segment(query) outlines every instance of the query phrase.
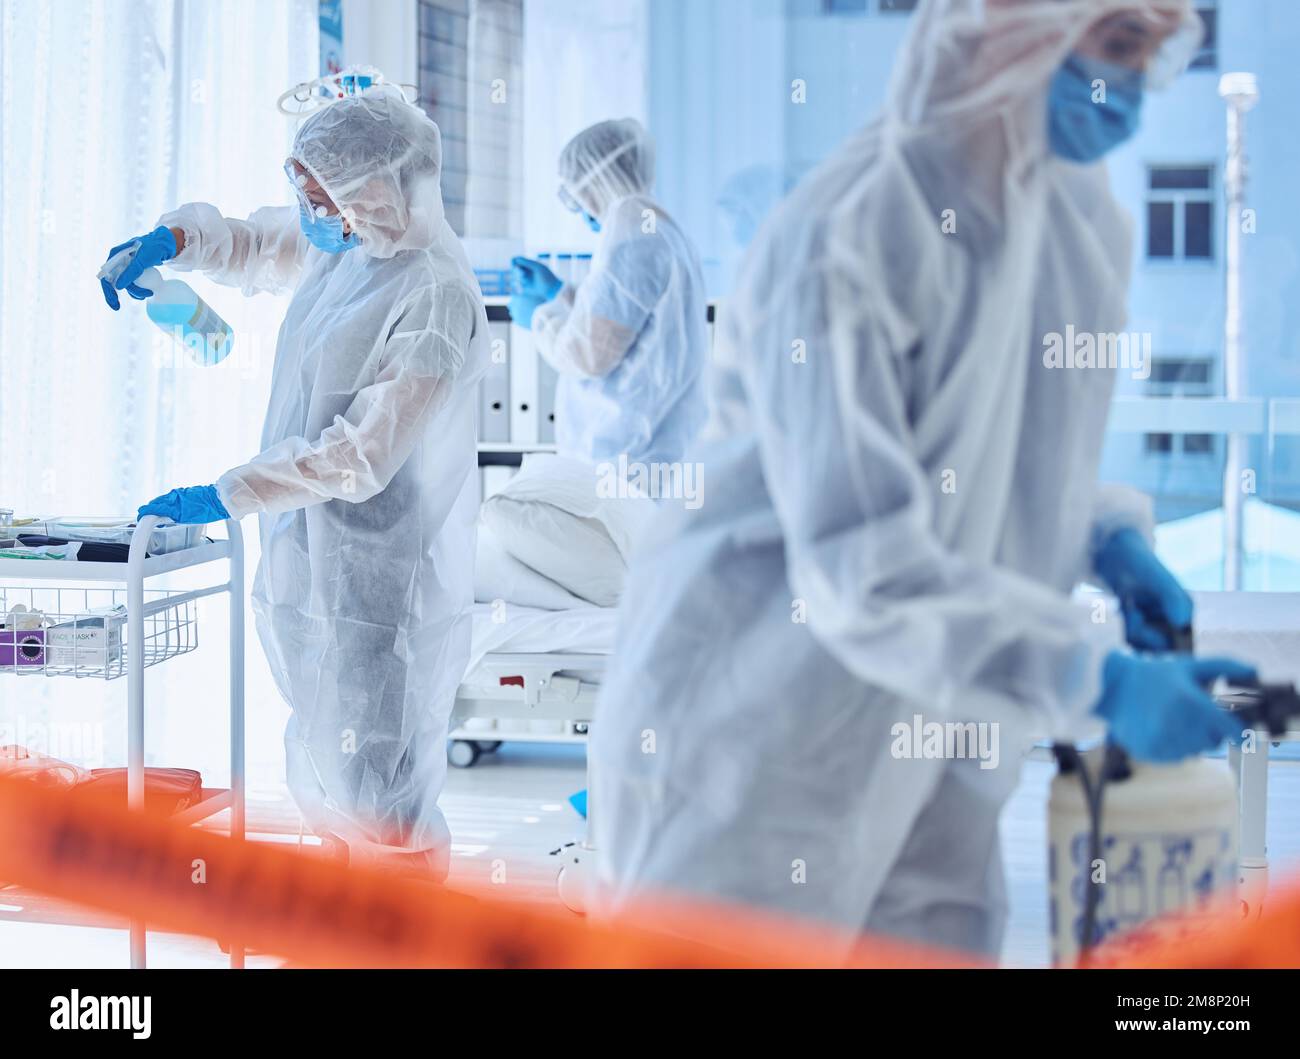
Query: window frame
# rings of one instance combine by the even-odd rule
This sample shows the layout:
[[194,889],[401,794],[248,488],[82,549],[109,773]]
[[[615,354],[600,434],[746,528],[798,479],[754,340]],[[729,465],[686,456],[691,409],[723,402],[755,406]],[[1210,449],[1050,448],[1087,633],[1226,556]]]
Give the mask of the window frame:
[[[1212,354],[1179,353],[1154,357],[1151,364],[1152,376],[1144,383],[1145,397],[1171,401],[1209,397],[1217,393],[1220,359]],[[1168,431],[1149,432],[1143,435],[1143,454],[1145,458],[1167,461],[1176,458],[1207,460],[1217,458],[1219,447],[1216,434],[1194,430],[1185,433]],[[1204,368],[1205,379],[1193,381],[1183,379],[1157,380],[1153,377],[1161,365],[1195,366]],[[1190,437],[1208,438],[1208,446],[1203,449],[1194,449],[1187,444]]]
[[[1146,162],[1145,167],[1145,181],[1143,219],[1143,260],[1150,265],[1201,266],[1218,267],[1221,239],[1218,230],[1220,218],[1217,206],[1221,197],[1218,163],[1202,161],[1192,162]],[[1207,204],[1210,210],[1208,232],[1210,253],[1205,256],[1186,256],[1187,208],[1188,203]],[[1169,255],[1152,255],[1151,250],[1151,207],[1158,204],[1167,204],[1173,206],[1173,253]],[[1203,170],[1208,173],[1207,186],[1203,188],[1152,188],[1152,177],[1156,170]]]
[[[1201,44],[1188,67],[1189,72],[1203,71],[1208,72],[1217,72],[1220,68],[1219,37],[1221,8],[1218,0],[1194,0],[1193,7],[1199,17],[1208,12],[1212,14],[1212,18],[1207,22],[1203,17],[1202,22],[1206,25],[1206,40]],[[1203,57],[1208,57],[1208,61],[1201,61]]]
[[[881,15],[888,17],[913,14],[919,4],[919,0],[851,0],[855,6],[851,9],[836,9],[833,5],[844,0],[820,0],[820,14],[824,17],[854,18]],[[908,7],[888,7],[882,6],[886,3],[910,3]]]
[[[1145,381],[1146,396],[1175,398],[1212,396],[1215,391],[1219,362],[1217,357],[1211,354],[1179,354],[1153,357],[1151,367],[1153,376]],[[1154,378],[1158,366],[1175,365],[1184,366],[1202,366],[1206,369],[1204,382],[1184,379],[1158,380]]]

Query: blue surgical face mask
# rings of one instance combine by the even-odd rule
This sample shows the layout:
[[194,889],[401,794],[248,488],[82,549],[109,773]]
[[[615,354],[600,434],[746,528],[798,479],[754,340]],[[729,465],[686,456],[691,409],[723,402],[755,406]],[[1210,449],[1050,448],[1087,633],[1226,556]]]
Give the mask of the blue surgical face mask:
[[1086,163],[1095,161],[1131,137],[1138,128],[1143,97],[1144,75],[1132,69],[1073,53],[1068,57],[1051,82],[1048,98],[1049,142],[1055,154],[1072,162]]
[[342,216],[317,216],[300,205],[300,224],[303,232],[312,245],[323,252],[331,254],[343,253],[357,246],[359,241],[354,233],[344,235]]

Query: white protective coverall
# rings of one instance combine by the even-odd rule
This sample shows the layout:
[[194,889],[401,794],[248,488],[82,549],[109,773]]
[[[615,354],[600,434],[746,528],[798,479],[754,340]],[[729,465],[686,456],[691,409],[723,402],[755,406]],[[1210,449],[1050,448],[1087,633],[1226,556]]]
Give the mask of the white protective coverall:
[[279,336],[261,454],[218,479],[218,494],[233,517],[260,514],[262,555],[253,591],[258,630],[279,687],[293,711],[285,736],[290,789],[312,829],[344,838],[353,854],[383,853],[387,847],[420,852],[434,876],[446,874],[450,836],[436,803],[446,772],[445,740],[456,688],[468,660],[476,504],[476,383],[488,361],[487,323],[479,289],[464,251],[445,219],[440,189],[441,143],[437,126],[392,89],[375,89],[330,105],[304,122],[291,153],[341,210],[361,244],[337,255],[312,248],[301,231],[298,207],[264,207],[245,220],[226,219],[211,205],[191,203],[159,221],[184,230],[185,248],[169,267],[202,272],[246,292],[294,290]]
[[630,463],[678,463],[707,416],[705,370],[708,354],[707,301],[698,254],[682,230],[650,193],[654,175],[654,145],[647,131],[633,119],[602,122],[575,136],[562,152],[559,167],[563,187],[602,227],[590,273],[579,285],[565,284],[554,299],[536,309],[532,324],[538,351],[559,375],[556,397],[556,438],[558,453],[592,464],[625,456]]
[[[593,725],[593,828],[605,910],[666,890],[752,904],[857,931],[879,932],[996,954],[1006,912],[997,823],[1029,738],[1072,731],[1097,702],[1103,656],[1123,638],[1119,620],[1093,625],[1091,611],[1068,600],[1102,534],[1128,524],[1149,532],[1149,504],[1135,493],[1097,486],[1097,470],[1115,372],[1045,366],[1047,335],[1123,330],[1132,226],[1111,195],[1104,166],[1073,166],[1048,155],[1047,83],[1091,24],[1111,12],[1171,6],[1159,0],[925,0],[914,16],[883,115],[804,180],[762,229],[724,314],[712,380],[716,412],[696,450],[712,485],[702,509],[660,511],[629,573],[616,646]],[[996,722],[997,753],[957,757],[916,756],[918,722]]]

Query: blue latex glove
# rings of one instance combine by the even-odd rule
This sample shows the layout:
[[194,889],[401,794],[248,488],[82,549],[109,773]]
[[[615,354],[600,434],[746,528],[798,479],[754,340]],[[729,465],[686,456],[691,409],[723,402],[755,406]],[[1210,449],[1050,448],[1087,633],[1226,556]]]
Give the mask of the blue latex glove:
[[1240,735],[1242,724],[1216,705],[1206,690],[1220,676],[1238,684],[1252,684],[1257,678],[1253,667],[1224,658],[1195,659],[1189,656],[1149,657],[1114,651],[1107,656],[1103,668],[1103,692],[1094,712],[1108,721],[1110,738],[1138,761],[1173,762],[1216,748],[1226,739]]
[[156,498],[138,509],[138,518],[153,515],[169,518],[180,524],[202,524],[229,519],[230,515],[219,498],[215,485],[176,488]]
[[516,294],[509,299],[508,308],[512,321],[517,325],[527,330],[531,329],[533,314],[544,302],[536,298],[521,294]]
[[516,256],[512,260],[513,281],[517,293],[533,298],[542,303],[548,302],[558,295],[564,283],[543,263],[529,258]]
[[[138,238],[141,245],[133,258],[111,284],[107,278],[100,280],[106,302],[115,312],[121,307],[116,291],[126,289],[130,295],[140,301],[148,297],[154,292],[139,287],[135,282],[144,270],[161,264],[175,257],[177,253],[175,238],[167,227],[161,226],[148,234]],[[111,249],[108,258],[131,246],[137,239],[132,239]]]
[[1132,529],[1121,529],[1110,536],[1094,557],[1094,566],[1098,575],[1119,599],[1125,622],[1126,639],[1134,649],[1150,651],[1168,651],[1174,648],[1165,626],[1176,630],[1192,626],[1193,600],[1170,571],[1157,558],[1141,534]]
[[583,819],[587,819],[588,792],[586,788],[570,796],[568,800],[571,805],[579,814]]

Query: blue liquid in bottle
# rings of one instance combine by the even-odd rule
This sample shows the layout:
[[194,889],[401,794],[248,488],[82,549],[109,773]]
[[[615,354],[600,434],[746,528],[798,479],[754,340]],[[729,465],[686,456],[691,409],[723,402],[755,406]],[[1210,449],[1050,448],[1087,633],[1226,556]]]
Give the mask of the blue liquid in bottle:
[[146,311],[150,319],[184,348],[197,363],[203,366],[211,366],[221,363],[230,353],[233,343],[233,330],[185,281],[177,279],[164,280],[156,268],[144,270],[137,283],[154,293],[146,302]]

